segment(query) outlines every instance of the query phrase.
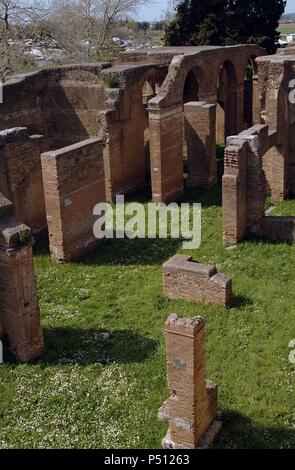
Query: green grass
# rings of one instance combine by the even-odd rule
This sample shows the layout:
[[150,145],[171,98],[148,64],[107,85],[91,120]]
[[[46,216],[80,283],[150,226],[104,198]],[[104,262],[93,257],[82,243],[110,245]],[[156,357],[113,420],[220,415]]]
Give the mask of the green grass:
[[295,23],[281,23],[279,27],[279,32],[282,34],[288,34],[295,33]]
[[[243,242],[235,251],[227,251],[222,243],[221,210],[220,189],[207,192],[192,192],[187,195],[188,200],[203,202],[203,240],[201,248],[190,253],[201,262],[216,264],[219,270],[232,277],[235,295],[231,307],[226,308],[165,299],[162,294],[162,263],[181,249],[177,242],[160,240],[132,241],[126,240],[106,242],[95,252],[72,264],[56,265],[51,261],[46,244],[37,244],[35,259],[42,320],[45,333],[47,354],[34,365],[18,365],[7,354],[5,364],[0,366],[0,447],[41,448],[160,448],[167,426],[157,421],[157,410],[168,396],[163,328],[166,318],[173,312],[183,316],[203,315],[206,319],[207,341],[207,377],[219,384],[219,408],[222,413],[224,426],[220,437],[213,446],[217,448],[289,448],[295,446],[295,366],[288,363],[289,343],[295,336],[295,294],[294,283],[295,245]],[[295,213],[295,200],[277,204],[277,213]]]

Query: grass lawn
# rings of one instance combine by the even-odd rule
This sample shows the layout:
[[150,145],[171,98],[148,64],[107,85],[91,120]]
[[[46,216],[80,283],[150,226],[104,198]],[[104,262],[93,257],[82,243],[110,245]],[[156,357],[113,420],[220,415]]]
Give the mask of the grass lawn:
[[[169,314],[175,312],[183,316],[203,315],[206,319],[207,339],[207,377],[219,384],[219,404],[224,424],[221,436],[214,446],[218,448],[295,448],[295,366],[288,362],[290,340],[295,339],[295,291],[294,287],[295,245],[277,244],[266,244],[250,241],[243,243],[234,251],[227,251],[222,244],[221,209],[220,189],[209,192],[192,192],[187,195],[188,200],[203,203],[203,240],[201,248],[190,253],[201,262],[216,264],[219,270],[233,278],[235,296],[231,307],[227,308],[169,300],[163,298],[161,269],[164,261],[182,249],[175,241],[156,240],[136,241],[108,241],[95,252],[72,264],[56,265],[51,261],[46,244],[37,244],[35,259],[41,310],[47,349],[46,355],[34,365],[18,365],[6,354],[6,363],[0,366],[0,448],[160,448],[167,426],[157,421],[157,410],[168,396],[163,325]],[[295,200],[276,204],[275,214],[295,214]]]
[[288,34],[295,33],[295,23],[281,23],[279,26],[279,32],[282,34]]

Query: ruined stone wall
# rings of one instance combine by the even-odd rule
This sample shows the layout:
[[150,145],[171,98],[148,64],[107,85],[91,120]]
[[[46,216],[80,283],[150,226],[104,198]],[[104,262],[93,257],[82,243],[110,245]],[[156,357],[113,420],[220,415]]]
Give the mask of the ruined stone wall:
[[104,98],[104,83],[101,77],[101,71],[111,65],[107,63],[103,64],[69,66],[44,70],[34,73],[13,77],[5,83],[3,91],[4,102],[0,107],[0,130],[16,127],[27,127],[30,134],[43,134],[46,142],[46,149],[56,149],[79,141],[89,137],[95,137],[99,134],[98,115],[101,110],[105,109]]
[[182,299],[197,302],[211,303],[217,305],[228,305],[232,297],[232,281],[223,274],[217,272],[217,267],[201,264],[189,257],[180,255],[176,255],[163,265],[163,286],[165,295],[172,299]]
[[147,104],[150,98],[156,94],[166,75],[168,68],[161,66],[156,67],[144,65],[136,66],[123,66],[119,65],[103,72],[104,78],[110,76],[118,82],[118,88],[106,89],[106,98],[107,110],[100,115],[100,123],[104,131],[106,188],[107,200],[113,200],[118,193],[130,193],[142,188],[147,184],[147,171],[149,167],[149,141],[152,130],[149,126],[147,108]]
[[42,155],[42,164],[45,198],[49,235],[50,251],[54,260],[59,262],[72,260],[86,253],[97,246],[99,242],[94,236],[93,231],[95,219],[93,212],[95,205],[101,202],[105,202],[105,184],[103,158],[103,143],[98,139],[90,139],[56,151],[47,152]]
[[295,102],[290,100],[290,93],[295,87],[290,85],[295,78],[295,72],[294,68],[295,60],[293,55],[288,55],[282,54],[257,59],[259,78],[260,94],[263,112],[262,115],[264,122],[268,125],[270,130],[276,133],[276,139],[272,150],[265,158],[268,163],[267,175],[269,186],[269,194],[276,200],[281,200],[288,196],[295,196]]
[[14,204],[14,214],[17,219],[22,221],[28,225],[32,230],[35,236],[37,236],[46,230],[46,220],[41,163],[41,154],[44,149],[44,141],[43,136],[37,135],[30,135],[27,128],[15,128],[0,132],[0,191]]
[[163,447],[175,449],[184,449],[205,448],[209,446],[221,429],[221,423],[216,421],[218,394],[217,386],[211,382],[205,380],[205,324],[203,319],[199,317],[189,319],[179,318],[175,315],[171,315],[165,325],[168,377],[168,386],[172,395],[159,411],[159,419],[167,419],[169,423],[169,431],[163,442]]
[[[184,93],[188,77],[194,74],[198,95],[198,100],[204,103],[203,116],[200,115],[201,108],[190,109],[190,122],[194,122],[194,132],[186,132],[186,138],[187,149],[192,148],[192,154],[196,154],[193,148],[197,149],[199,155],[199,148],[205,145],[207,156],[210,148],[214,146],[216,141],[216,134],[223,142],[225,137],[242,131],[244,122],[244,84],[245,70],[249,59],[264,54],[261,48],[254,46],[238,46],[234,47],[168,48],[162,51],[164,61],[175,50],[174,56],[169,67],[168,75],[159,92],[158,96],[150,100],[149,106],[151,137],[151,170],[153,201],[158,202],[168,202],[182,195],[184,187],[182,166],[184,154],[182,144],[184,140],[182,123],[184,106],[184,115],[187,111]],[[216,162],[213,157],[208,158],[205,165],[203,159],[196,155],[191,159],[194,163],[188,166],[188,183],[194,182],[201,187],[213,185],[216,181]],[[152,60],[160,61],[160,49],[154,52],[140,51],[142,61],[144,56]],[[208,114],[204,115],[206,105]],[[208,176],[208,160],[210,172]],[[202,151],[204,156],[204,147]]]
[[101,131],[98,118],[100,112],[105,109],[105,85],[101,76],[101,67],[85,70],[81,67],[76,69],[66,68],[48,76],[46,92],[43,97],[42,102],[41,117],[45,127],[45,132],[50,142],[50,148],[55,149],[70,145],[84,140],[90,137],[97,137]]
[[34,270],[30,229],[25,225],[16,221],[13,215],[13,206],[0,192],[0,337],[4,334],[8,336],[10,349],[13,354],[22,362],[32,361],[42,354],[44,350],[44,344],[43,335],[40,323],[40,317]]
[[264,217],[265,209],[265,202],[267,194],[267,183],[263,166],[263,157],[269,149],[271,140],[268,133],[268,126],[264,125],[256,125],[235,137],[228,138],[228,145],[225,151],[224,171],[223,182],[223,235],[225,243],[230,244],[234,244],[241,241],[252,227],[260,221]]

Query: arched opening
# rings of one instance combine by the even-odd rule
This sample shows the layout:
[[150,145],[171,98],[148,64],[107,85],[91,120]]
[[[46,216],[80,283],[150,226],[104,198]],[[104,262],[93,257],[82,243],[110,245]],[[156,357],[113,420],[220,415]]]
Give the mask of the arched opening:
[[259,119],[260,111],[259,95],[258,84],[258,76],[257,65],[255,59],[255,57],[251,57],[248,62],[245,68],[244,85],[244,107],[243,126],[245,130],[251,127],[256,123],[260,122],[260,117]]
[[183,104],[187,103],[191,101],[198,101],[199,93],[199,84],[195,74],[193,71],[190,71],[187,76],[184,86],[183,95]]
[[216,122],[216,139],[219,144],[225,144],[227,136],[236,134],[237,110],[237,80],[235,70],[233,64],[229,61],[225,61],[221,67],[219,73],[217,88],[217,99]]

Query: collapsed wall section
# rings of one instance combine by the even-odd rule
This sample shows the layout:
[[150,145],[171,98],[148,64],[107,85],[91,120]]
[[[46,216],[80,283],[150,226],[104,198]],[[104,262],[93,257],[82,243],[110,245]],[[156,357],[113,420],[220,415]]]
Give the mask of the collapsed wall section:
[[163,286],[165,295],[172,299],[181,299],[196,302],[200,302],[211,303],[217,305],[229,305],[232,295],[232,281],[223,274],[218,272],[214,266],[204,265],[199,263],[188,256],[176,255],[163,265]]

